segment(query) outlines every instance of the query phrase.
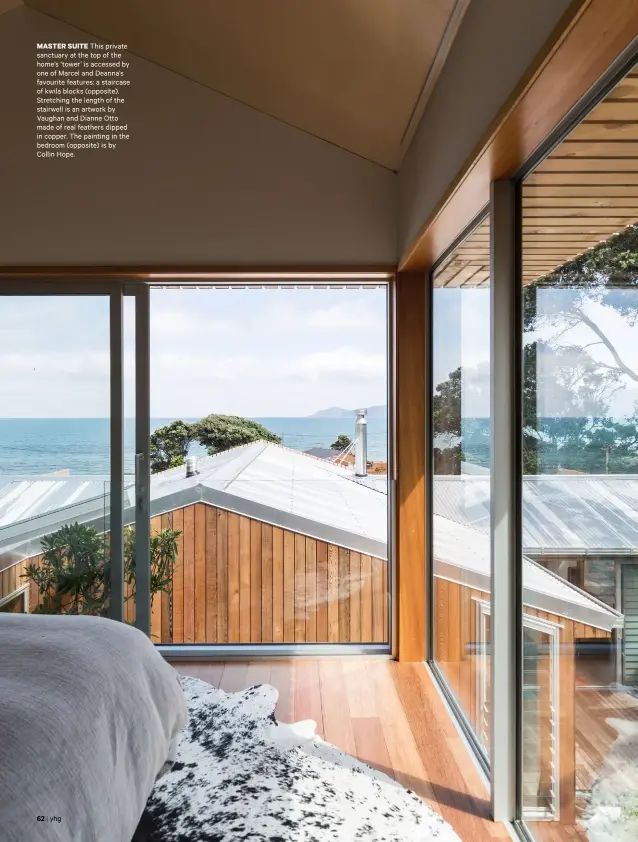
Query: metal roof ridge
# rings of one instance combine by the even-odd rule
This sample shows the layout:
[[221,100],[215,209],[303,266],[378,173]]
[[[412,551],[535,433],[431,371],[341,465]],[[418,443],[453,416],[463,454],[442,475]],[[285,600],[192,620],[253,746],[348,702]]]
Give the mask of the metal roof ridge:
[[[238,447],[245,448],[245,453],[250,454],[251,449],[255,450],[255,453],[251,455],[249,459],[240,464],[234,477],[226,481],[225,488],[231,483],[239,479],[241,475],[249,466],[253,464],[260,455],[266,450],[268,443],[266,440],[261,439]],[[258,449],[257,445],[262,445]]]

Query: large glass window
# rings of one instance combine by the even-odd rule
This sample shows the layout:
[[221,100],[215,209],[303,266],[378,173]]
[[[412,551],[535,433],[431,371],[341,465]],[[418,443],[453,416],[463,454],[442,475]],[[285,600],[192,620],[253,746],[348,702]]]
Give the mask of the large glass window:
[[483,608],[489,602],[490,582],[490,323],[489,220],[484,220],[436,270],[433,276],[432,422],[433,510],[433,637],[434,661],[453,696],[470,724],[486,757],[489,749],[490,659],[490,617]]
[[108,295],[16,296],[3,295],[0,328],[0,607],[0,611],[13,613],[84,614],[110,616],[110,414],[109,299]]
[[523,623],[522,815],[537,840],[574,839],[590,842],[638,838],[638,485],[638,157],[635,149],[638,136],[637,73],[630,73],[525,180],[522,187],[523,385],[522,475]]
[[151,290],[151,528],[154,541],[174,542],[176,554],[161,585],[153,593],[151,629],[154,642],[173,645],[352,644],[389,646],[387,379],[387,285],[301,287],[272,284],[268,287],[159,288]]

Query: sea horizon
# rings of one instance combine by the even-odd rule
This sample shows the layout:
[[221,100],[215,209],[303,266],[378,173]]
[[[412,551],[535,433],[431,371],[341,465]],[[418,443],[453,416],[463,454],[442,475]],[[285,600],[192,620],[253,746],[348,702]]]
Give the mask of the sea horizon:
[[[110,469],[110,419],[103,417],[8,418],[0,416],[0,475],[41,475],[67,469],[72,475],[106,475]],[[354,418],[314,418],[306,416],[244,416],[256,421],[281,438],[283,445],[300,452],[316,447],[328,448],[340,433],[354,438]],[[382,461],[387,459],[387,419],[369,418],[368,423],[368,459]],[[134,418],[124,418],[125,459],[125,472],[132,474],[134,469]],[[164,418],[151,418],[151,432],[176,420],[197,421],[200,417]],[[190,452],[199,455],[206,455],[206,449],[195,443]]]

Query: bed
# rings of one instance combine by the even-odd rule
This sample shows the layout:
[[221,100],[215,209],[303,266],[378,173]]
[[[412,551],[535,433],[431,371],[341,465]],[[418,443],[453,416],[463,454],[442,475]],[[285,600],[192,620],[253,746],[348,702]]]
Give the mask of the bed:
[[175,670],[165,662],[145,635],[129,625],[95,617],[0,614],[0,837],[18,842],[130,842],[155,781],[174,760],[179,732],[189,719],[185,699]]

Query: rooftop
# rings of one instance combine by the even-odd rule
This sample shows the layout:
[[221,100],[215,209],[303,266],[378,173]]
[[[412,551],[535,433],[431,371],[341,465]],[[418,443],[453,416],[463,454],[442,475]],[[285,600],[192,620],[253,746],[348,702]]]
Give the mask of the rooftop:
[[[534,555],[556,554],[567,555],[592,555],[610,553],[617,555],[638,553],[638,475],[559,475],[524,476],[523,489],[523,545],[525,552]],[[458,476],[442,475],[436,477],[434,484],[434,512],[458,523],[470,526],[483,534],[489,534],[490,515],[489,510],[490,476],[465,474]]]
[[[351,469],[276,444],[259,441],[198,460],[198,474],[187,478],[183,465],[152,476],[151,489],[151,515],[155,515],[202,502],[375,557],[387,559],[387,478],[379,475],[356,479]],[[108,530],[108,482],[104,478],[57,476],[3,478],[0,482],[0,568],[39,552],[41,537],[70,521],[89,522]],[[630,522],[638,509],[638,480],[626,477],[603,478],[561,477],[526,478],[525,505],[552,508],[546,513],[537,513],[538,520],[555,525],[551,536],[557,547],[562,535],[572,544],[606,530],[609,547],[623,531],[628,548],[633,525],[622,526],[622,515]],[[482,476],[437,477],[435,492],[436,575],[489,592],[490,587],[489,498],[489,479]],[[622,615],[526,558],[524,602],[530,606],[609,630],[619,622]],[[134,482],[126,483],[125,521],[134,522]],[[553,506],[543,501],[550,493],[561,500]]]

